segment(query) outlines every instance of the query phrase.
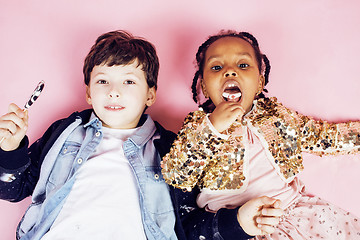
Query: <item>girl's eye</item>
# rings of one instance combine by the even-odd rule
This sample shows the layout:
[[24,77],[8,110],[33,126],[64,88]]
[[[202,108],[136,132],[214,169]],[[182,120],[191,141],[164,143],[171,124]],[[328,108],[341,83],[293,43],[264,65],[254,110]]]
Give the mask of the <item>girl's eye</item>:
[[97,83],[102,84],[106,84],[108,82],[105,80],[98,80]]
[[212,70],[218,71],[222,69],[222,66],[217,66],[219,65],[211,67]]
[[127,80],[123,83],[127,85],[135,84],[135,82],[131,80]]
[[245,68],[249,67],[249,64],[243,63],[241,64],[239,64],[238,67],[241,68]]

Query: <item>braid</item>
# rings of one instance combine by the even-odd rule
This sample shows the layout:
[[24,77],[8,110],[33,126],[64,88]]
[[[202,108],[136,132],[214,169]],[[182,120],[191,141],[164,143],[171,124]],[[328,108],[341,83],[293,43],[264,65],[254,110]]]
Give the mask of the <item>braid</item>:
[[[269,83],[269,75],[271,67],[270,62],[265,54],[263,54],[262,57],[263,60],[265,65],[264,75],[265,79],[265,83],[264,86],[267,85],[268,81]],[[267,90],[264,91],[267,92]]]
[[[223,30],[218,33],[220,34],[210,36],[204,43],[200,45],[196,54],[196,58],[197,68],[198,68],[193,79],[192,85],[191,87],[194,101],[207,112],[211,111],[213,109],[214,105],[210,98],[204,103],[200,104],[198,96],[198,79],[202,78],[204,62],[205,62],[205,54],[209,46],[217,40],[226,37],[237,37],[242,39],[250,43],[254,50],[260,73],[261,75],[263,72],[265,80],[264,85],[265,87],[269,81],[269,75],[271,67],[267,56],[261,53],[257,39],[251,34],[247,32],[237,32],[230,30],[225,31]],[[263,98],[265,97],[262,92],[259,97]],[[268,92],[265,88],[263,92]]]
[[202,104],[199,105],[199,108],[201,108],[206,112],[211,112],[213,110],[214,106],[214,105],[211,99],[210,98]]
[[251,41],[251,45],[254,47],[259,47],[257,39],[251,34],[247,32],[240,32],[239,35],[241,35],[245,37],[246,38]]
[[191,88],[192,88],[193,99],[197,104],[198,100],[197,94],[198,96],[197,84],[200,73],[200,71],[198,71],[194,74],[196,75],[194,76]]

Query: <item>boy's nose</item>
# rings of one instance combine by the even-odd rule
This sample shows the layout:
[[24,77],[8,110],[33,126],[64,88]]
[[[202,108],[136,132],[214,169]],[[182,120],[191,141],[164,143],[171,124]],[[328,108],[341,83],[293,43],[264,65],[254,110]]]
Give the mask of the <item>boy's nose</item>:
[[120,95],[115,93],[111,93],[109,94],[110,98],[114,98],[112,97],[116,98],[120,97]]
[[112,98],[119,98],[120,96],[120,91],[118,89],[112,88],[109,93],[109,97]]

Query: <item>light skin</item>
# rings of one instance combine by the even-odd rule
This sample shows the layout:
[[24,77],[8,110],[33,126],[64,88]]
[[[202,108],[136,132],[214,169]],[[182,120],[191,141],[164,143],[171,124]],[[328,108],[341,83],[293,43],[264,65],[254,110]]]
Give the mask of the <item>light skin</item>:
[[[254,50],[252,46],[245,40],[235,37],[225,37],[217,40],[209,46],[205,54],[203,77],[201,81],[201,85],[204,96],[210,98],[215,106],[214,111],[209,115],[209,119],[214,127],[220,132],[223,132],[233,124],[235,120],[240,118],[251,110],[254,100],[258,94],[262,92],[264,85],[264,79],[259,70]],[[273,233],[284,211],[280,209],[281,201],[267,197],[259,197],[249,201],[240,208],[238,212],[238,222],[245,232],[251,235],[261,235]],[[223,97],[230,92],[233,97]],[[241,93],[240,98],[232,92]]]
[[24,137],[26,133],[28,126],[28,112],[24,111],[15,104],[11,103],[8,108],[8,113],[0,117],[0,139],[5,139],[1,143],[0,148],[5,151],[11,151],[17,149],[19,146],[21,141]]
[[136,60],[134,62],[127,65],[120,65],[110,66],[103,64],[94,67],[91,73],[89,85],[87,86],[86,93],[86,100],[93,108],[96,115],[101,119],[103,126],[116,129],[129,129],[137,127],[137,126],[146,106],[149,107],[156,101],[156,92],[155,87],[149,88],[146,79],[145,73]]
[[237,215],[238,221],[243,230],[248,234],[253,236],[270,234],[274,232],[278,223],[279,225],[280,218],[283,214],[283,211],[280,207],[282,201],[268,197],[264,196],[250,200],[240,207]]
[[[95,114],[99,117],[104,127],[119,129],[129,129],[137,127],[137,126],[146,106],[149,107],[156,101],[156,92],[155,87],[149,88],[146,79],[145,74],[138,62],[136,61],[127,65],[120,65],[110,66],[103,64],[94,67],[91,73],[89,84],[86,89],[86,101],[93,107]],[[5,151],[11,151],[17,149],[25,135],[28,127],[28,112],[24,111],[13,103],[9,105],[8,113],[0,117],[0,139],[5,138],[1,143],[0,148]]]

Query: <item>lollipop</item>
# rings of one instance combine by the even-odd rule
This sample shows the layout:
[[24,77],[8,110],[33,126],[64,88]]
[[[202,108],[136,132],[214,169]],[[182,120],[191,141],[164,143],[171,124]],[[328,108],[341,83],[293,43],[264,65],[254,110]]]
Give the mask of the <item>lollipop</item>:
[[[44,88],[45,84],[44,81],[40,81],[35,89],[32,94],[28,101],[25,103],[24,107],[24,111],[27,111],[30,106],[37,100],[41,93]],[[2,142],[5,138],[4,137],[0,140],[0,145]]]
[[37,100],[41,93],[44,88],[45,84],[44,81],[40,81],[34,91],[29,99],[26,103],[24,107],[26,111],[36,100]]

